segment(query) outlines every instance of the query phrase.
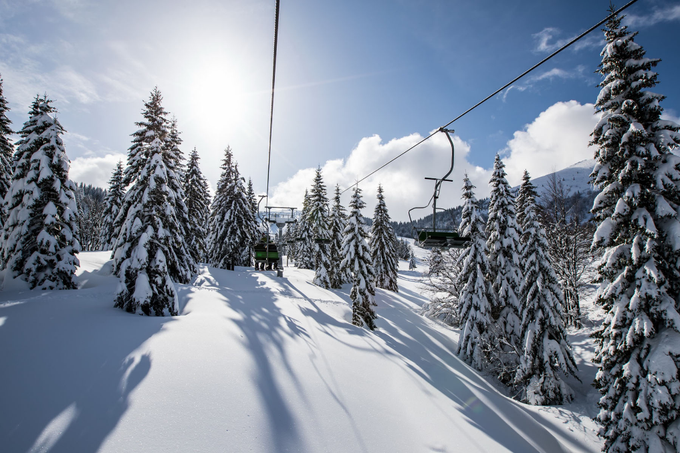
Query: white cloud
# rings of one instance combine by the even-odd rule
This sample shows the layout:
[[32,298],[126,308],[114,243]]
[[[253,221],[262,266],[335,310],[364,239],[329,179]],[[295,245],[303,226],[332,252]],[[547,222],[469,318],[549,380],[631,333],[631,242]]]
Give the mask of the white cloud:
[[674,111],[670,109],[667,109],[663,111],[661,115],[661,119],[669,121],[672,121],[678,124],[680,124],[680,116],[676,115]]
[[[548,27],[541,31],[532,35],[536,43],[534,50],[535,52],[548,53],[555,51],[574,39],[578,35],[574,35],[567,38],[553,40],[562,33],[558,28]],[[605,41],[601,34],[596,33],[592,33],[585,36],[573,44],[570,48],[576,51],[588,48],[602,48]]]
[[512,85],[503,92],[502,99],[505,102],[509,93],[512,89],[522,92],[533,87],[538,82],[546,80],[551,81],[554,79],[580,79],[592,85],[594,84],[593,77],[590,75],[586,75],[585,66],[579,65],[573,69],[569,70],[558,68],[553,68],[549,70],[529,76],[520,84],[516,85]]
[[[544,111],[521,131],[516,131],[502,153],[510,185],[520,184],[525,168],[535,178],[572,165],[582,160],[593,158],[594,150],[588,146],[590,135],[598,119],[593,104],[582,105],[575,101],[556,103]],[[423,177],[443,177],[450,165],[450,147],[446,138],[442,133],[435,136],[360,184],[367,206],[362,213],[367,217],[372,217],[376,190],[379,183],[383,184],[388,209],[393,220],[403,221],[408,220],[407,212],[412,207],[425,205],[432,196],[434,183]],[[386,142],[376,135],[362,139],[347,159],[328,160],[322,167],[322,172],[330,199],[333,195],[336,182],[343,190],[422,139],[418,133]],[[489,195],[488,184],[492,171],[468,163],[467,157],[471,151],[470,145],[454,135],[455,153],[455,169],[449,177],[453,182],[443,184],[438,206],[444,208],[459,206],[462,202],[460,197],[463,177],[466,172],[476,187],[476,196],[481,199]],[[311,188],[315,168],[306,168],[299,171],[293,176],[273,189],[269,205],[301,207],[305,190]],[[425,210],[413,211],[413,218],[420,218],[431,213],[431,207]],[[346,191],[342,198],[343,204],[347,205],[351,191]]]
[[525,169],[535,178],[569,166],[579,161],[593,158],[594,152],[593,148],[589,147],[590,135],[595,126],[599,116],[595,113],[593,104],[582,105],[575,101],[556,103],[540,114],[532,123],[527,125],[523,131],[516,131],[503,152],[509,182],[513,185],[519,184]]
[[635,15],[627,15],[622,21],[623,24],[631,27],[637,27],[652,26],[662,22],[667,22],[680,20],[680,6],[678,4],[656,9],[650,14],[641,16]]
[[[435,136],[360,184],[367,206],[362,213],[367,217],[372,217],[375,204],[375,196],[378,184],[382,184],[385,190],[385,197],[392,220],[404,221],[408,219],[407,211],[412,207],[425,205],[432,196],[434,181],[424,180],[424,177],[443,177],[450,167],[451,149],[447,139],[442,133]],[[423,138],[418,134],[413,134],[408,136],[392,140],[386,143],[377,135],[362,139],[347,159],[339,159],[328,161],[321,167],[330,198],[333,197],[336,183],[344,190],[378,167],[415,144]],[[455,165],[454,170],[448,178],[454,180],[443,184],[438,206],[445,208],[458,206],[462,203],[460,198],[463,176],[466,171],[477,188],[478,198],[488,196],[488,181],[491,173],[467,162],[466,157],[471,147],[455,135]],[[314,167],[300,170],[292,177],[275,187],[269,205],[280,206],[294,206],[301,208],[304,191],[310,188],[314,177]],[[431,213],[431,209],[412,212],[415,218],[419,218]],[[342,196],[343,205],[348,205],[351,189]]]
[[123,154],[112,153],[108,154],[103,157],[79,157],[71,161],[69,176],[70,179],[78,183],[90,184],[102,188],[108,188],[108,184],[114,169],[118,161],[126,162],[127,156]]

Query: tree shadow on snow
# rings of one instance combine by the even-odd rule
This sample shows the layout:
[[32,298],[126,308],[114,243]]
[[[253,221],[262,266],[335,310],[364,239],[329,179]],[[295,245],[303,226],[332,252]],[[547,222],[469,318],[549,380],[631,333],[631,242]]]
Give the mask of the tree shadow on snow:
[[93,288],[74,291],[44,291],[38,298],[35,291],[19,294],[26,303],[0,307],[0,316],[5,318],[0,328],[0,362],[4,368],[0,376],[0,435],[3,452],[96,452],[119,422],[129,405],[129,395],[149,373],[152,360],[150,355],[136,350],[147,340],[162,329],[173,318],[159,318],[130,315],[114,308],[110,288],[105,291]]
[[[307,332],[295,319],[285,315],[275,303],[278,296],[258,278],[258,273],[251,271],[241,271],[238,267],[236,272],[210,268],[216,291],[222,295],[227,305],[241,316],[237,319],[229,318],[241,330],[245,350],[250,352],[255,365],[252,377],[260,395],[262,405],[266,410],[270,431],[272,445],[276,445],[276,451],[305,451],[304,438],[298,429],[299,425],[285,398],[276,377],[278,363],[282,365],[296,387],[300,399],[305,400],[305,393],[289,362],[284,346],[287,338],[292,341],[309,338]],[[240,287],[256,289],[245,290]]]
[[[385,344],[399,355],[407,359],[405,363],[412,371],[460,406],[460,412],[465,415],[469,422],[500,444],[511,451],[547,451],[556,452],[565,451],[555,437],[545,428],[546,424],[559,431],[558,426],[526,409],[521,404],[502,395],[455,355],[457,344],[450,338],[428,326],[424,318],[416,313],[397,295],[384,291],[378,301],[383,317],[378,319],[375,335],[383,340]],[[582,451],[589,451],[589,446],[572,439]],[[466,433],[466,428],[461,426],[461,432]],[[468,438],[473,444],[475,439]]]

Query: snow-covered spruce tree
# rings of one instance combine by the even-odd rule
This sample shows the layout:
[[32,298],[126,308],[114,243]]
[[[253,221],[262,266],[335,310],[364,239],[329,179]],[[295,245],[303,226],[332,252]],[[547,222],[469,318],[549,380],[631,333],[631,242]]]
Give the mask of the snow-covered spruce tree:
[[300,218],[297,224],[296,231],[296,251],[295,262],[297,267],[301,269],[315,269],[315,248],[313,227],[309,220],[309,211],[311,207],[311,199],[307,189],[304,196],[303,205]]
[[12,181],[13,165],[14,147],[10,137],[13,132],[10,127],[11,122],[7,116],[9,109],[8,105],[3,93],[3,81],[0,77],[0,230],[4,224],[6,217],[5,209],[2,205]]
[[132,144],[128,151],[128,160],[124,175],[124,186],[128,187],[133,184],[150,158],[149,152],[150,144],[157,138],[164,142],[169,134],[170,123],[168,119],[168,112],[162,107],[162,95],[156,86],[151,92],[149,100],[144,103],[144,108],[142,111],[143,121],[134,123],[139,129],[132,134]]
[[29,118],[21,130],[14,161],[16,166],[6,198],[7,218],[3,231],[2,260],[7,269],[6,278],[19,278],[27,282],[31,288],[50,289],[75,289],[76,285],[74,278],[79,262],[76,254],[81,250],[77,238],[77,208],[75,194],[75,185],[68,179],[69,163],[61,137],[65,131],[55,116],[56,112],[47,96],[36,96],[29,113]]
[[123,184],[123,176],[124,174],[122,162],[119,160],[109,182],[109,188],[106,195],[105,202],[105,215],[101,233],[101,242],[103,250],[112,250],[116,240],[114,224],[123,204],[125,196],[125,187]]
[[247,197],[251,205],[252,215],[253,213],[253,218],[257,219],[258,215],[258,205],[256,195],[254,191],[252,180],[253,179],[249,178],[247,186]]
[[199,156],[195,147],[191,152],[184,176],[183,185],[189,223],[186,225],[187,245],[192,256],[195,262],[205,262],[207,255],[207,230],[210,211],[210,198],[208,184],[206,179],[200,169],[199,164]]
[[308,214],[308,220],[312,227],[315,263],[314,267],[315,271],[313,283],[321,287],[328,289],[332,286],[331,278],[332,270],[332,265],[330,261],[330,253],[329,246],[319,241],[331,240],[330,221],[327,192],[321,172],[321,168],[317,168],[313,184],[310,193],[310,204]]
[[413,270],[417,268],[416,261],[415,252],[411,249],[409,252],[409,270]]
[[438,248],[432,248],[427,258],[428,267],[428,276],[435,277],[441,274],[444,270],[444,260],[442,256],[441,250]]
[[[123,178],[124,187],[136,184],[143,170],[148,167],[152,154],[152,143],[154,146],[153,153],[159,145],[155,144],[156,138],[160,143],[161,156],[166,173],[164,182],[167,186],[168,202],[173,210],[173,218],[177,220],[172,225],[172,238],[169,243],[171,249],[165,256],[168,272],[174,281],[180,283],[188,283],[195,272],[196,266],[186,244],[187,237],[185,227],[188,223],[188,217],[181,180],[182,157],[178,147],[180,141],[175,122],[171,123],[167,120],[167,113],[161,105],[162,96],[156,87],[152,93],[142,112],[145,121],[135,123],[141,129],[132,134],[133,142],[128,152],[128,161]],[[114,223],[114,236],[116,240],[112,253],[114,260],[114,272],[119,273],[122,262],[128,258],[131,251],[130,246],[122,237],[124,225],[136,200],[126,194],[119,213]]]
[[175,247],[173,233],[177,228],[177,220],[173,207],[172,193],[167,183],[169,170],[166,168],[163,157],[163,143],[157,138],[149,145],[147,163],[141,170],[125,197],[130,206],[123,224],[114,258],[114,266],[121,278],[115,301],[115,306],[131,313],[141,312],[147,315],[177,315],[178,309],[177,298],[168,263],[168,257],[175,254]]
[[396,249],[397,241],[396,236],[390,222],[390,217],[385,203],[382,186],[379,184],[377,195],[378,202],[375,208],[369,243],[371,256],[375,274],[375,287],[381,288],[396,292],[398,292],[398,258]]
[[247,196],[243,179],[240,175],[231,148],[227,146],[222,166],[222,172],[213,201],[210,216],[210,229],[208,238],[209,250],[208,254],[210,264],[216,267],[233,270],[234,265],[250,265],[250,257],[246,256],[257,235],[257,225],[252,213],[252,206]]
[[679,124],[660,119],[663,96],[646,90],[657,85],[657,74],[651,70],[660,60],[646,58],[644,49],[633,41],[636,35],[621,25],[621,16],[608,20],[604,31],[606,40],[598,72],[603,76],[595,108],[603,115],[592,133],[596,164],[590,179],[603,191],[596,197],[592,211],[598,224],[593,245],[607,249],[598,269],[601,283],[595,301],[608,313],[601,328],[596,331],[597,350],[595,360],[599,367],[595,383],[601,393],[599,419],[602,426],[601,435],[605,440],[604,450],[610,452],[645,451],[680,451],[680,315],[677,310],[680,297],[680,257],[678,212],[680,208],[680,159],[670,151],[680,144]]
[[341,194],[339,185],[336,185],[334,200],[330,218],[331,242],[329,246],[331,266],[331,288],[340,288],[343,284],[351,281],[348,269],[342,267],[342,248],[343,236],[347,218],[344,206],[342,206],[340,196]]
[[538,194],[535,187],[531,181],[529,173],[525,169],[521,184],[515,200],[515,207],[518,230],[520,237],[520,257],[521,255],[521,248],[525,241],[524,238],[524,232],[526,228],[526,217],[525,213],[529,198],[536,202],[538,198]]
[[352,274],[352,286],[349,298],[353,301],[352,308],[352,324],[361,327],[365,324],[369,329],[374,330],[377,317],[372,307],[376,305],[375,300],[374,271],[367,241],[368,233],[366,223],[361,213],[361,209],[366,206],[361,197],[361,189],[356,185],[349,205],[350,212],[344,232],[342,254],[344,258],[341,266],[350,270]]
[[[531,187],[526,187],[522,190],[524,210],[522,214],[523,224],[523,251],[521,259],[524,279],[520,292],[523,296],[522,303],[522,321],[521,325],[522,353],[519,367],[515,375],[515,384],[521,387],[521,400],[534,405],[547,405],[562,404],[571,400],[573,396],[571,389],[561,378],[560,373],[575,375],[576,369],[563,322],[562,300],[563,295],[556,275],[548,258],[548,245],[545,231],[538,220],[535,200],[531,194]],[[526,179],[522,186],[532,183]]]
[[409,244],[403,239],[398,239],[396,249],[397,247],[397,254],[399,258],[408,261],[410,257],[410,254],[411,250]]
[[[491,314],[498,328],[494,329],[497,336],[493,344],[497,346],[502,357],[501,362],[509,365],[510,361],[517,359],[517,350],[520,344],[520,306],[518,292],[522,282],[519,259],[519,238],[513,194],[507,181],[503,163],[499,155],[495,155],[494,170],[490,182],[491,190],[486,231],[490,270],[489,278],[492,282],[497,299],[493,303]],[[498,378],[506,384],[512,381],[513,376],[503,374]]]
[[460,235],[471,238],[468,244],[463,250],[459,258],[460,271],[456,286],[459,288],[458,317],[464,324],[458,344],[458,354],[465,360],[478,370],[484,369],[487,364],[486,350],[491,339],[489,332],[493,322],[491,314],[492,306],[496,297],[491,283],[487,278],[490,265],[487,258],[488,254],[484,232],[484,223],[479,211],[478,202],[474,195],[474,187],[466,174],[464,179],[463,194],[464,202],[459,229]]

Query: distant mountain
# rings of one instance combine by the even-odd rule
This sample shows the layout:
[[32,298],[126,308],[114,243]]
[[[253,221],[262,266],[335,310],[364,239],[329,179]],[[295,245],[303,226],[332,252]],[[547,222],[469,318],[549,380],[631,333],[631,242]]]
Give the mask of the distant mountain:
[[[594,159],[588,159],[577,163],[561,170],[531,180],[537,188],[539,196],[544,194],[549,186],[551,181],[555,177],[561,183],[565,190],[567,196],[572,196],[576,194],[587,194],[596,191],[589,181],[591,173],[596,163]],[[513,189],[518,189],[519,185]]]

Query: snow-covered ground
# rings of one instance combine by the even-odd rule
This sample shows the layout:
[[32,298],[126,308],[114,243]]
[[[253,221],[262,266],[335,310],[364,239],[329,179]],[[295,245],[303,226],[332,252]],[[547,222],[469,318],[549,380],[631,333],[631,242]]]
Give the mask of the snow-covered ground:
[[27,291],[17,286],[0,291],[0,452],[286,452],[521,452],[600,451],[593,421],[597,393],[590,387],[595,371],[587,362],[593,351],[587,328],[571,335],[583,382],[574,381],[577,398],[571,405],[556,407],[529,407],[508,398],[454,355],[458,332],[417,314],[427,299],[423,287],[424,251],[419,250],[421,262],[414,272],[402,260],[398,294],[377,290],[377,330],[372,332],[350,325],[349,286],[333,292],[311,285],[313,272],[286,267],[282,279],[274,274],[240,267],[234,272],[203,266],[192,285],[177,285],[182,315],[170,318],[135,316],[113,308],[113,295],[118,281],[110,275],[109,252],[80,253],[79,291]]

